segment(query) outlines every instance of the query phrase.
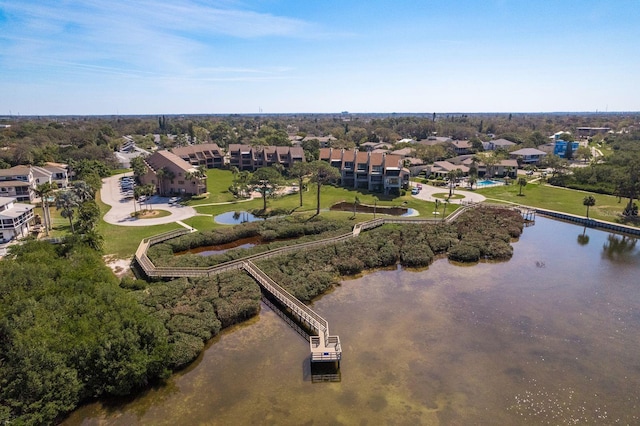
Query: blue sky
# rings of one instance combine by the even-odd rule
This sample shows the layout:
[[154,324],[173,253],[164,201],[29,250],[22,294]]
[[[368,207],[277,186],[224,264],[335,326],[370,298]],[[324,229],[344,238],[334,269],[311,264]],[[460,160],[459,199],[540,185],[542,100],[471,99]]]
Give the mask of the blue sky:
[[0,115],[234,113],[341,112],[538,112],[561,111],[640,111],[640,0],[542,0],[536,1],[494,0],[475,1],[407,0],[384,1],[194,0],[168,1],[125,0],[0,0]]

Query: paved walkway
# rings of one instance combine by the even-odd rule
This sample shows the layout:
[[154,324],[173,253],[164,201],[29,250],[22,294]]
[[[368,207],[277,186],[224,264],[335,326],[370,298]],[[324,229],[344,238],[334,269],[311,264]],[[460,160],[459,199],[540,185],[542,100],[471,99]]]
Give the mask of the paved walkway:
[[[103,185],[100,193],[101,201],[112,207],[105,215],[103,219],[110,224],[124,226],[148,226],[171,223],[181,221],[197,215],[198,214],[194,208],[175,204],[169,204],[169,198],[165,197],[155,196],[151,197],[149,203],[154,210],[161,210],[168,211],[170,215],[157,218],[139,219],[131,216],[134,211],[134,202],[133,198],[125,199],[122,195],[120,188],[119,178],[126,174],[122,174],[103,179]],[[140,211],[140,204],[136,203],[135,209]],[[147,208],[147,202],[145,202],[143,207]]]
[[[422,184],[422,188],[418,194],[412,196],[415,198],[427,201],[434,202],[437,200],[444,201],[444,198],[439,198],[433,197],[433,194],[440,193],[440,194],[444,193],[448,194],[450,188],[446,187],[435,187],[430,185]],[[463,198],[453,198],[448,202],[455,204],[460,204],[463,202],[472,202],[479,203],[484,201],[487,199],[482,195],[471,191],[461,190],[456,187],[454,194],[463,196]],[[416,186],[416,182],[411,182],[411,186]]]

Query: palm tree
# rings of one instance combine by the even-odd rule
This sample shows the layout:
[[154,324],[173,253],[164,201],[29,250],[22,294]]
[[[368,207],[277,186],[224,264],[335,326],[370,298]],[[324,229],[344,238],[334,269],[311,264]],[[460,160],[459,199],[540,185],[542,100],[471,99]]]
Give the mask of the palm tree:
[[517,181],[517,182],[519,186],[519,196],[522,196],[522,190],[527,184],[528,183],[526,178],[524,177],[519,177]]
[[586,216],[588,220],[589,217],[589,209],[590,207],[595,205],[596,201],[594,197],[590,195],[589,196],[585,196],[583,200],[583,205],[587,207]]
[[473,187],[476,183],[477,181],[477,177],[474,175],[470,175],[467,180],[470,189],[473,189]]
[[455,169],[448,172],[449,186],[449,197],[451,197],[454,193],[455,184],[456,184],[458,178],[462,176],[463,172],[459,169]]
[[40,199],[41,197],[43,212],[43,217],[45,228],[46,235],[49,236],[49,231],[51,227],[51,222],[48,198],[53,192],[57,187],[57,183],[46,182],[39,185],[33,190]]
[[73,183],[72,189],[80,201],[81,203],[90,200],[94,199],[94,192],[90,185],[83,181],[77,181]]
[[306,163],[302,162],[297,162],[292,165],[289,171],[289,175],[298,179],[299,191],[299,206],[301,207],[303,204],[302,190],[304,178],[309,175],[309,168]]
[[446,199],[442,202],[443,208],[442,220],[444,223],[446,212],[446,208],[449,201],[450,200]]
[[56,209],[61,211],[61,216],[69,219],[71,229],[72,233],[75,233],[73,222],[74,213],[75,213],[74,209],[80,206],[80,201],[77,195],[73,191],[67,190],[68,191],[58,192],[56,199]]
[[320,215],[320,194],[322,185],[340,179],[340,173],[337,168],[322,160],[317,160],[309,164],[311,175],[311,180],[317,184],[317,206],[316,215]]
[[156,171],[156,176],[158,180],[158,191],[161,196],[163,196],[163,180],[166,174],[166,170],[165,168],[161,168]]

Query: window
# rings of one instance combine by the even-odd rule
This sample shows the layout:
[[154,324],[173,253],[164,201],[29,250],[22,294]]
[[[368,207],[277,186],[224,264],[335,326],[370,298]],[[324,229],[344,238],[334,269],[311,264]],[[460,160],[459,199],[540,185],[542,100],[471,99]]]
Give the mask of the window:
[[182,185],[186,182],[183,180],[179,180],[178,183],[180,185]]

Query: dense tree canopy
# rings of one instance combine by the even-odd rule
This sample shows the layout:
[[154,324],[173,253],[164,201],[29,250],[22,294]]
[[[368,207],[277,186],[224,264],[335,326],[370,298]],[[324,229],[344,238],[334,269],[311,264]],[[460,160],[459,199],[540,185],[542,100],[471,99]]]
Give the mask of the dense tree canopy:
[[167,334],[161,323],[146,313],[130,294],[118,286],[118,281],[96,252],[81,245],[67,243],[55,246],[45,242],[32,241],[12,249],[11,255],[0,263],[0,371],[0,421],[34,424],[50,423],[85,399],[106,395],[124,395],[165,374],[168,349]]

